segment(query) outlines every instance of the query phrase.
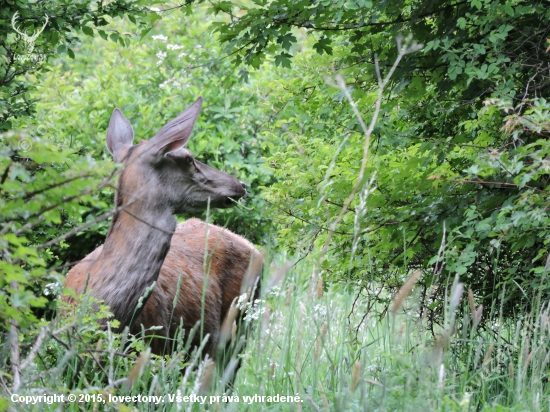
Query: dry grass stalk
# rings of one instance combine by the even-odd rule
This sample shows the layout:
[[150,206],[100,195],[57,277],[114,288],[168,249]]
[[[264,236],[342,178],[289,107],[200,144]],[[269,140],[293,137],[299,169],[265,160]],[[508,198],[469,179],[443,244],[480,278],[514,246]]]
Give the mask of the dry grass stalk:
[[[299,317],[297,325],[298,327],[297,336],[296,343],[297,341],[296,356],[296,387],[301,387],[301,379],[302,361],[301,357],[302,345],[303,319],[306,312],[306,308],[303,302],[300,302],[299,307]],[[302,410],[301,403],[297,403],[296,406],[297,406],[296,411],[299,412]]]
[[475,312],[474,321],[474,326],[477,326],[480,322],[482,318],[483,309],[483,305],[481,303]]
[[451,290],[451,297],[449,306],[449,310],[452,316],[454,316],[454,313],[459,304],[463,294],[464,286],[463,284],[459,282],[459,278],[458,273],[455,277],[455,281],[453,282],[453,286]]
[[547,328],[549,324],[549,318],[550,302],[546,307],[546,309],[543,308],[540,313],[539,317],[540,327],[541,331],[546,331]]
[[208,359],[204,368],[200,381],[199,393],[204,394],[209,393],[211,389],[213,381],[215,369],[215,364],[212,359]]
[[476,308],[474,298],[473,292],[470,288],[468,291],[468,300],[472,319],[475,319]]
[[285,303],[287,307],[290,306],[292,299],[294,295],[294,284],[291,284],[288,289]]
[[397,339],[402,339],[405,334],[407,327],[405,322],[402,322],[400,326],[399,330],[397,334]]
[[444,348],[449,344],[452,333],[452,330],[446,330],[435,342],[433,346],[431,351],[430,358],[431,362],[436,365],[441,365],[443,361],[443,356]]
[[512,362],[510,362],[509,365],[509,376],[510,378],[514,378],[514,367]]
[[46,337],[47,333],[50,329],[46,327],[42,327],[36,340],[26,359],[22,362],[20,366],[20,370],[23,371],[31,363],[41,347],[44,339]]
[[354,393],[358,385],[361,371],[361,363],[357,360],[354,364],[352,372],[352,378],[350,388],[350,392]]
[[272,274],[267,282],[266,286],[266,290],[269,291],[275,287],[282,283],[287,272],[293,266],[290,262],[286,262],[279,267],[273,267],[269,270]]
[[93,355],[94,359],[95,359],[96,363],[100,363],[99,354],[102,349],[103,340],[104,339],[100,338],[97,343],[96,347],[96,351]]
[[127,389],[129,389],[133,387],[135,381],[138,380],[142,373],[145,366],[150,358],[151,351],[150,347],[146,349],[148,350],[142,351],[138,359],[133,366],[128,375],[125,382]]
[[306,399],[312,407],[314,411],[319,412],[320,412],[320,409],[314,401],[310,396],[306,395]]
[[233,331],[235,323],[235,320],[239,313],[239,309],[236,306],[235,300],[231,305],[231,306],[227,315],[223,322],[222,326],[220,330],[220,338],[219,336],[220,345],[226,342],[230,339],[234,339],[234,335]]
[[231,333],[231,339],[233,342],[236,338],[237,332],[237,326],[236,321],[233,321]]
[[374,386],[383,387],[383,383],[382,385],[380,382],[370,379],[364,379],[365,382],[369,384]]
[[482,364],[484,366],[489,362],[490,358],[495,346],[494,344],[491,344],[488,349],[488,350],[485,355]]
[[525,362],[524,367],[524,373],[527,370],[531,362],[533,355],[534,351],[532,349],[531,351],[528,355]]
[[476,309],[473,292],[470,288],[468,291],[468,297],[469,307],[471,312],[471,316],[473,323],[474,327],[475,327],[480,323],[482,316],[483,309],[483,305],[482,304]]
[[318,360],[321,351],[322,343],[326,334],[327,330],[327,323],[325,322],[321,330],[321,334],[317,337],[316,344],[316,346],[314,354],[314,358]]
[[439,369],[438,383],[440,388],[440,389],[444,389],[445,385],[445,365],[442,363],[441,362]]
[[323,279],[322,275],[319,275],[318,281],[317,284],[317,291],[316,295],[317,299],[320,299],[323,295]]
[[416,270],[405,282],[395,297],[390,309],[394,314],[400,309],[404,301],[410,294],[413,288],[416,284],[422,275],[422,271]]
[[265,308],[264,312],[262,316],[262,327],[261,325],[262,334],[265,334],[270,324],[271,314],[271,310],[269,305],[266,305]]
[[85,375],[82,370],[80,371],[79,372],[79,376],[81,380],[82,378],[82,380],[86,386],[86,387],[90,387],[91,386],[87,379],[86,379]]
[[330,411],[328,399],[325,394],[325,390],[321,382],[319,382],[319,394],[320,394],[323,405],[325,411],[328,412]]
[[252,261],[249,265],[248,270],[242,282],[241,290],[253,289],[255,286],[257,278],[256,279],[256,274],[260,272],[264,262],[265,258],[265,253],[263,250],[261,253],[261,259],[257,259]]

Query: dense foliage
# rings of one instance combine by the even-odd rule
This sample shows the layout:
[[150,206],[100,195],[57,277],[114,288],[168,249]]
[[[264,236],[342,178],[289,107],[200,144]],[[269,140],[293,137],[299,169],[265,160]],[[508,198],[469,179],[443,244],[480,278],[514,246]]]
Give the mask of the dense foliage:
[[122,17],[126,14],[135,22],[139,21],[142,26],[151,18],[146,19],[147,9],[135,2],[123,0],[106,3],[87,0],[77,1],[49,1],[33,2],[11,1],[2,1],[0,15],[0,131],[9,130],[12,126],[13,119],[31,115],[34,111],[35,99],[28,93],[33,89],[35,76],[40,77],[41,73],[48,68],[48,60],[66,52],[70,58],[75,58],[74,47],[79,43],[78,34],[94,35],[94,27],[101,37],[124,45],[129,43],[129,37],[111,28],[106,29],[110,18]]
[[[285,282],[256,304],[258,323],[235,392],[248,395],[269,390],[287,394],[302,393],[314,409],[361,409],[366,402],[384,409],[419,409],[427,398],[432,408],[469,409],[471,395],[478,410],[504,404],[535,410],[547,407],[547,380],[548,280],[550,133],[550,13],[547,1],[494,0],[377,2],[362,0],[196,2],[150,7],[144,1],[76,2],[50,1],[33,3],[9,2],[0,12],[0,279],[0,385],[33,392],[38,381],[58,392],[115,393],[133,394],[157,391],[199,393],[208,365],[197,357],[151,358],[142,339],[96,328],[94,321],[107,313],[85,314],[86,299],[75,317],[55,317],[64,272],[103,241],[107,233],[118,169],[105,148],[105,131],[113,108],[118,106],[132,123],[138,139],[147,139],[201,94],[205,102],[189,145],[198,158],[247,182],[249,195],[238,208],[201,215],[294,262]],[[400,315],[400,307],[418,281],[417,304],[404,305],[410,316]],[[271,287],[284,277],[289,265],[271,266]],[[32,42],[12,28],[12,23],[29,34],[43,30]],[[213,392],[222,393],[227,382],[222,371]],[[463,289],[470,289],[468,304],[461,302]],[[381,317],[390,307],[394,317]],[[394,294],[412,274],[395,299]],[[0,398],[0,410],[8,404]]]
[[[400,284],[399,277],[409,268],[430,268],[424,287],[446,285],[438,279],[458,272],[487,306],[505,290],[506,313],[523,310],[535,292],[542,289],[548,297],[548,285],[543,278],[549,239],[548,192],[549,75],[548,32],[550,14],[547,1],[480,1],[394,2],[346,1],[293,2],[281,1],[257,1],[239,18],[217,24],[216,29],[230,50],[236,49],[235,64],[243,62],[256,69],[270,55],[277,66],[292,67],[271,90],[267,100],[279,127],[265,133],[270,142],[285,136],[285,143],[270,159],[279,181],[266,194],[279,212],[280,226],[279,236],[288,247],[303,238],[302,255],[323,244],[328,230],[355,183],[359,170],[364,138],[357,118],[342,91],[327,86],[325,79],[337,72],[343,74],[347,87],[366,122],[372,116],[378,85],[374,64],[378,60],[384,77],[397,57],[396,37],[409,35],[424,48],[403,57],[385,92],[381,115],[373,136],[371,153],[365,179],[372,185],[363,204],[357,196],[353,207],[338,227],[332,257],[324,262],[326,275],[332,279],[356,279],[374,297],[379,295],[379,280],[390,287]],[[229,1],[218,4],[220,10],[230,13]],[[363,208],[360,227],[355,227],[359,208]],[[353,242],[353,233],[362,233],[358,245]],[[310,47],[299,51],[305,37]],[[440,288],[434,295],[442,297]]]
[[[164,124],[179,113],[200,94],[205,98],[205,104],[189,146],[199,158],[214,167],[234,173],[248,185],[249,196],[241,208],[231,212],[223,211],[211,212],[209,219],[236,231],[256,242],[261,242],[267,231],[267,220],[262,216],[263,202],[256,195],[258,186],[269,184],[272,175],[263,165],[259,152],[259,141],[256,133],[258,118],[253,100],[237,83],[227,60],[218,60],[218,49],[204,26],[197,22],[181,25],[181,20],[165,19],[162,24],[157,24],[147,39],[125,48],[114,42],[106,42],[100,36],[75,45],[76,59],[53,62],[42,76],[39,88],[41,99],[35,103],[36,113],[32,118],[24,117],[13,123],[21,132],[8,132],[2,142],[3,197],[4,257],[6,277],[1,279],[7,321],[15,316],[12,312],[44,304],[43,289],[48,283],[62,283],[58,269],[77,261],[103,242],[108,229],[116,167],[105,147],[105,132],[113,107],[120,107],[133,124],[138,140],[151,137]],[[30,296],[17,298],[21,305],[8,304],[20,294],[10,288],[3,289],[13,280],[28,285],[24,292]],[[72,235],[59,242],[51,241],[66,232]],[[113,31],[125,32],[125,26],[112,26]],[[26,266],[12,265],[16,260],[28,262]],[[36,263],[49,269],[32,268]],[[37,320],[29,313],[29,321]],[[34,252],[36,245],[41,252]]]

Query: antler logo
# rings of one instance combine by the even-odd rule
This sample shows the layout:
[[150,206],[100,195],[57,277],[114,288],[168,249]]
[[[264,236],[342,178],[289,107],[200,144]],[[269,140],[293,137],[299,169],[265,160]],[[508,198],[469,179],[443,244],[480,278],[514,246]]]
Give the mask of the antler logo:
[[48,16],[46,14],[45,17],[46,19],[41,29],[37,30],[34,34],[30,35],[25,32],[20,31],[15,25],[18,17],[18,11],[13,16],[11,22],[13,29],[22,37],[26,44],[26,50],[28,54],[32,54],[34,48],[35,42],[38,37],[44,30],[49,20]]

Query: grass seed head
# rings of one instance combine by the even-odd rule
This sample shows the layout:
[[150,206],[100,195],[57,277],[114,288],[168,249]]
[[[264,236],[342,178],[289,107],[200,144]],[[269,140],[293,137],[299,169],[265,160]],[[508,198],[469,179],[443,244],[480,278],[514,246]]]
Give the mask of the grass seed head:
[[417,269],[405,282],[395,297],[390,310],[395,313],[400,309],[404,301],[410,294],[413,288],[420,278],[423,272]]
[[142,352],[130,371],[126,379],[125,385],[129,389],[133,387],[135,381],[138,380],[142,373],[144,368],[148,361],[151,353],[151,349],[147,348],[144,352]]
[[494,344],[491,344],[488,349],[484,357],[483,363],[483,367],[484,366],[489,362],[490,358],[495,346]]
[[480,322],[482,318],[483,309],[483,305],[481,303],[477,309],[474,314],[474,326],[477,326]]
[[361,371],[361,363],[358,361],[356,361],[353,366],[351,383],[350,388],[351,392],[354,393],[358,385]]
[[325,322],[322,327],[320,335],[317,337],[315,350],[314,354],[314,358],[317,360],[319,357],[321,351],[322,343],[326,334],[327,328],[327,323]]
[[476,310],[473,292],[470,288],[468,291],[468,300],[472,319],[475,319],[475,314]]

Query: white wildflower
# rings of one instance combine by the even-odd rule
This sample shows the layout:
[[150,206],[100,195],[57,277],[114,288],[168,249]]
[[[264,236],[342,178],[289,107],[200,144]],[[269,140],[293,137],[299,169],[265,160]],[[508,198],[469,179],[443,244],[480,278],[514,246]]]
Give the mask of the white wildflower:
[[248,303],[247,305],[246,316],[242,319],[245,321],[249,322],[254,320],[258,320],[260,317],[265,311],[264,301],[260,299],[256,299],[253,304]]
[[153,35],[152,38],[154,40],[163,40],[161,41],[165,42],[169,39],[166,36],[162,35]]
[[275,296],[275,297],[282,296],[281,290],[280,286],[275,286],[269,291],[268,295]]
[[60,283],[56,282],[52,283],[50,283],[46,285],[43,292],[45,296],[51,296],[49,295],[55,296],[59,296],[61,295],[62,287]]
[[159,88],[162,89],[163,89],[168,85],[172,83],[176,83],[174,78],[169,78],[171,79],[168,79],[159,85]]
[[248,298],[248,293],[244,293],[240,295],[236,304],[236,307],[241,310],[245,308],[246,306],[246,302]]
[[157,62],[157,66],[160,66],[164,60],[167,56],[167,53],[162,51],[159,51],[156,55],[156,56],[159,60]]
[[327,313],[327,310],[325,306],[320,304],[316,305],[315,304],[314,311],[316,317],[321,318],[325,318]]

